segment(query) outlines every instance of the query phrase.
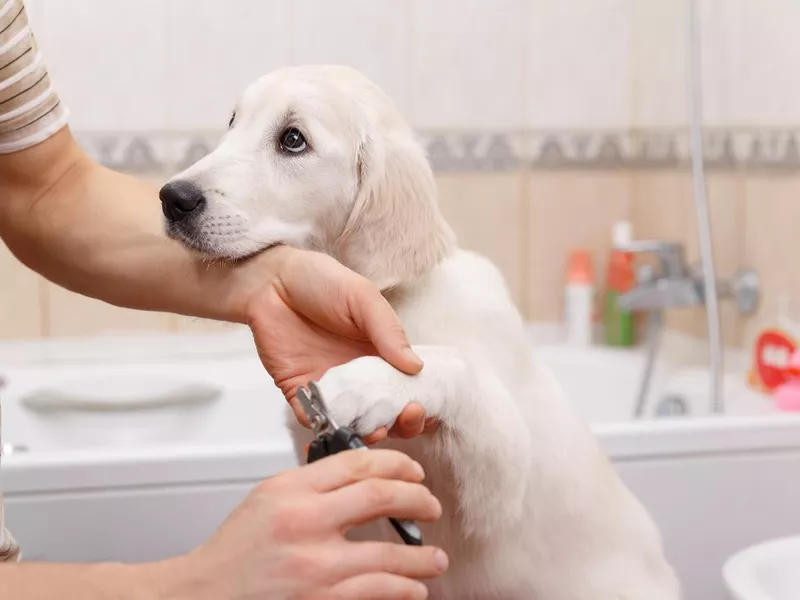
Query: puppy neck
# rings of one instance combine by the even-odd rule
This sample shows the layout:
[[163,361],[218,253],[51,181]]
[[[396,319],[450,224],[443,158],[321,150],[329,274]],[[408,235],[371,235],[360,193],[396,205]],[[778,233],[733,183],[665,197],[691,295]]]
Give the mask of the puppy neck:
[[[381,233],[368,231],[379,224],[373,220],[370,226],[348,236],[346,243],[339,242],[333,256],[347,267],[369,279],[383,292],[400,289],[424,276],[455,251],[456,245],[454,233],[437,211],[423,217],[419,213],[411,219],[387,218],[387,229],[377,228]],[[411,220],[418,225],[408,224]]]

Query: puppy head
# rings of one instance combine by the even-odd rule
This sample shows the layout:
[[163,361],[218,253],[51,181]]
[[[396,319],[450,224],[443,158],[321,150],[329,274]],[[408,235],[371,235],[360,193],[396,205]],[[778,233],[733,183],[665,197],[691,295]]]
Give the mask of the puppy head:
[[247,257],[278,243],[327,252],[385,289],[420,274],[438,262],[455,239],[437,209],[434,179],[421,146],[387,97],[378,88],[354,70],[343,67],[309,66],[283,69],[260,78],[245,90],[230,120],[229,129],[213,152],[171,179],[160,192],[168,234],[207,256],[234,259]]

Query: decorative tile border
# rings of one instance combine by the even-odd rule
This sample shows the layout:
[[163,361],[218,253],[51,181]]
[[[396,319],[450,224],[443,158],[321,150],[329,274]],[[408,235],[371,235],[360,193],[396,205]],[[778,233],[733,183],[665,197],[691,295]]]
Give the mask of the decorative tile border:
[[[422,133],[433,167],[440,172],[510,171],[522,169],[664,169],[689,168],[691,161],[691,147],[688,130],[670,131],[590,131],[586,132],[542,131],[472,134],[466,133]],[[705,165],[709,170],[730,169],[765,169],[800,170],[800,130],[773,131],[765,130],[706,130],[704,134],[703,146]]]
[[[665,130],[661,131],[586,131],[464,132],[420,132],[420,138],[426,146],[434,171],[445,173],[486,172],[503,172],[523,170],[580,169],[667,169],[690,167],[690,142],[687,130]],[[112,168],[133,173],[172,173],[183,169],[211,151],[220,137],[221,132],[162,132],[137,134],[119,133],[77,133],[78,141],[98,161]],[[800,130],[707,130],[704,134],[705,165],[710,170],[753,169],[800,170]]]

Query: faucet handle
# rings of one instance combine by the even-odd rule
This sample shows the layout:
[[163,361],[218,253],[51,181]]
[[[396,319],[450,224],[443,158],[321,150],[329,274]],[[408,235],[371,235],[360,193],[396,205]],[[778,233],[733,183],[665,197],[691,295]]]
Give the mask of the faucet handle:
[[650,283],[656,280],[657,278],[654,265],[649,264],[642,264],[636,268],[635,275],[635,279],[637,284],[643,284]]
[[684,246],[679,242],[656,240],[640,240],[613,247],[619,251],[637,254],[651,253],[657,257],[664,275],[669,278],[680,278],[685,276]]
[[[761,287],[758,272],[751,268],[739,268],[730,278],[717,280],[716,284],[718,297],[732,300],[741,316],[749,316],[755,313],[760,305]],[[698,263],[692,267],[698,281],[702,281],[704,277],[702,263]]]

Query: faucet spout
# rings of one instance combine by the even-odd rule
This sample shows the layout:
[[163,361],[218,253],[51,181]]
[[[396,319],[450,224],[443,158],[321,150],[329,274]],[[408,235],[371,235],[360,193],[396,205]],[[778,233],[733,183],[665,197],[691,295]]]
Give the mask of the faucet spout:
[[619,296],[617,300],[619,308],[629,311],[645,311],[662,310],[668,308],[681,308],[695,306],[702,304],[702,291],[695,280],[688,278],[672,279],[660,278],[653,281],[640,284],[628,292]]

